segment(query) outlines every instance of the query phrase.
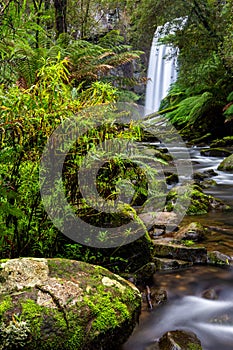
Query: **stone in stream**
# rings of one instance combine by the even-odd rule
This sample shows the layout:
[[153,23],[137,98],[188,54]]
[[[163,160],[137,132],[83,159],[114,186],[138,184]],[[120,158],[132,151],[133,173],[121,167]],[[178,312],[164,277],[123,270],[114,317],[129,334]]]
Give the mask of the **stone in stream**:
[[175,227],[178,220],[176,214],[172,212],[153,211],[149,211],[151,212],[143,213],[138,215],[140,219],[144,222],[147,227],[149,227],[149,232],[150,236],[154,236],[155,237],[160,236],[165,233],[166,233],[166,230],[172,229]]
[[222,147],[233,146],[233,136],[227,136],[220,139],[217,139],[211,142],[210,147]]
[[202,350],[201,342],[200,341],[194,333],[190,331],[178,330],[173,330],[175,331],[170,331],[164,334],[159,340],[159,349],[162,350]]
[[208,262],[207,261],[207,251],[205,247],[190,247],[179,244],[168,242],[170,241],[162,240],[153,240],[154,249],[153,250],[153,255],[156,257],[161,257],[173,259],[177,259],[187,261],[189,261],[195,264],[204,263]]
[[215,187],[217,184],[218,183],[214,180],[212,179],[209,179],[202,181],[201,184],[200,184],[203,189],[206,189],[211,187]]
[[178,175],[176,173],[168,172],[164,172],[164,174],[166,178],[166,183],[169,185],[177,184],[179,181]]
[[223,171],[233,171],[233,154],[231,154],[231,155],[225,158],[219,165],[217,169]]
[[143,285],[150,283],[152,279],[154,274],[156,271],[156,267],[154,263],[152,262],[149,263],[143,266],[134,273],[135,277],[136,277],[136,281],[137,285]]
[[219,265],[224,266],[222,265],[229,266],[232,262],[232,258],[228,255],[222,253],[218,251],[209,251],[207,255],[207,260],[208,264],[215,265]]
[[191,223],[181,228],[176,232],[172,234],[173,239],[182,241],[181,240],[185,241],[190,240],[194,242],[198,242],[203,241],[208,230],[202,224],[198,222],[191,222]]
[[176,259],[172,259],[155,257],[153,259],[155,266],[156,270],[173,270],[190,267],[194,264],[190,261],[185,261]]
[[211,300],[217,300],[218,298],[218,296],[215,290],[216,289],[211,288],[210,289],[204,290],[201,295],[202,297],[203,298]]
[[200,151],[200,153],[202,156],[219,157],[226,157],[230,155],[231,155],[232,152],[226,149],[218,148],[206,148],[208,149],[204,149]]
[[101,267],[77,261],[64,259],[23,258],[9,260],[0,260],[0,349],[5,350],[14,349],[35,350],[39,349],[54,350],[60,350],[83,349],[81,350],[118,349],[123,344],[132,332],[140,314],[141,306],[141,295],[137,288],[131,283]]

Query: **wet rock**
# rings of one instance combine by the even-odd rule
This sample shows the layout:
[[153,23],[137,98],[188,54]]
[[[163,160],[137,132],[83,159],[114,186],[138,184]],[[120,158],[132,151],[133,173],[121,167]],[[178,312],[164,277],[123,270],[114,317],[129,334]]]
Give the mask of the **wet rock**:
[[144,350],[160,350],[159,345],[159,344],[155,342],[155,343],[152,344],[146,347]]
[[0,348],[4,350],[11,349],[38,350],[36,349],[57,350],[62,349],[66,350],[75,349],[89,350],[108,349],[110,343],[114,344],[113,350],[118,348],[128,338],[136,323],[141,309],[141,295],[137,288],[131,283],[101,267],[73,260],[60,259],[21,258],[9,260],[0,260],[0,278],[1,282],[0,289]]
[[209,177],[216,176],[219,174],[212,169],[210,169],[208,170],[203,171],[203,173],[209,176]]
[[161,240],[153,240],[154,249],[153,250],[153,255],[157,257],[161,257],[189,261],[193,262],[195,264],[202,263],[206,263],[207,261],[207,251],[205,247],[189,247],[177,244],[171,243]]
[[223,171],[233,171],[233,154],[229,156],[224,159],[220,164],[217,169]]
[[213,288],[209,288],[211,289],[208,289],[204,291],[203,291],[201,296],[206,299],[213,300],[217,300],[218,298],[218,296],[216,292]]
[[143,213],[138,215],[140,219],[144,222],[147,228],[149,228],[149,232],[150,236],[154,236],[153,235],[157,230],[163,230],[163,233],[166,233],[166,230],[169,230],[170,228],[175,229],[173,228],[177,226],[176,224],[177,220],[177,216],[174,212],[150,211],[152,212]]
[[218,251],[210,251],[212,252],[208,252],[207,257],[207,261],[209,264],[216,265],[229,265],[232,260],[233,259],[229,256]]
[[221,138],[223,139],[218,139],[211,142],[210,147],[222,147],[233,146],[233,136],[227,136],[225,137]]
[[182,268],[186,268],[191,266],[194,264],[190,261],[185,261],[176,259],[171,259],[155,257],[154,256],[153,260],[155,264],[156,270],[174,270]]
[[210,175],[199,172],[195,172],[192,177],[193,179],[199,182],[203,181],[205,179],[209,178],[209,176]]
[[206,134],[200,137],[192,139],[193,140],[189,143],[192,145],[196,145],[200,147],[205,147],[210,139],[211,139],[212,136],[211,133],[206,133]]
[[165,172],[164,174],[166,178],[166,183],[169,185],[173,185],[178,183],[179,181],[178,175],[174,173],[169,172]]
[[217,184],[218,183],[214,180],[212,179],[208,179],[203,181],[202,181],[200,185],[201,185],[201,188],[205,189],[216,186]]
[[148,284],[152,279],[154,274],[156,271],[156,267],[154,263],[152,262],[145,265],[139,269],[135,272],[135,276],[136,278],[137,284],[142,285]]
[[157,307],[159,305],[166,302],[167,300],[167,291],[161,288],[150,287],[147,285],[142,294],[142,299],[143,297],[144,304],[146,304],[146,308],[153,309]]
[[173,238],[177,240],[190,240],[194,242],[199,242],[203,240],[207,231],[207,229],[202,226],[203,225],[197,222],[193,222],[183,227],[177,232],[176,231],[173,235]]
[[167,296],[167,291],[161,288],[159,288],[151,287],[151,295],[152,303],[153,307],[155,307],[160,304],[166,302],[168,297]]
[[152,239],[155,239],[162,236],[164,233],[165,235],[165,227],[161,228],[157,228],[155,227],[151,233],[150,231],[150,237],[151,235]]
[[204,149],[200,151],[200,154],[203,156],[220,157],[226,157],[230,155],[231,155],[232,151],[231,153],[230,151],[226,149],[216,148],[207,148],[209,149]]
[[170,331],[163,335],[159,340],[159,349],[162,350],[202,350],[201,342],[193,332],[180,330],[176,330],[174,331]]

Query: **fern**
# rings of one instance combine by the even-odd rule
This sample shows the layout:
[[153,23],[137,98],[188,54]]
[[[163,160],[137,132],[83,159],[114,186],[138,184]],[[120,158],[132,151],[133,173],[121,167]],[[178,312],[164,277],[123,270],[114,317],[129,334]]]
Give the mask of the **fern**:
[[208,92],[204,92],[203,94],[195,96],[188,97],[183,100],[177,104],[176,109],[173,110],[167,113],[166,114],[166,115],[172,123],[176,124],[177,125],[183,125],[187,123],[193,124],[197,119],[201,117],[206,110],[208,110],[209,106],[212,104],[213,100],[213,96],[212,94]]

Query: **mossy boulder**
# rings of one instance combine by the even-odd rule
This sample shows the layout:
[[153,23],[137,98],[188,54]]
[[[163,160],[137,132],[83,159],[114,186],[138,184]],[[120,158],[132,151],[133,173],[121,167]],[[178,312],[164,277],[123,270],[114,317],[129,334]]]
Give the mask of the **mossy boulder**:
[[210,195],[205,194],[200,186],[196,184],[192,184],[190,185],[186,185],[174,187],[168,194],[166,200],[166,211],[172,212],[178,198],[181,212],[185,210],[186,214],[191,215],[200,215],[205,214],[212,210],[212,209],[217,210],[224,210],[229,209],[229,206],[225,205],[223,201]]
[[154,247],[154,249],[153,253],[156,258],[159,257],[172,259],[176,259],[180,260],[189,261],[195,264],[204,263],[208,262],[207,261],[207,251],[205,247],[203,247],[191,246],[191,247],[179,244],[174,243],[164,240],[160,239],[162,240],[155,240],[153,241]]
[[227,157],[219,164],[218,169],[218,170],[227,171],[233,171],[233,154]]
[[169,185],[173,185],[178,183],[179,181],[178,175],[174,173],[169,172],[165,172],[166,182]]
[[201,342],[193,332],[181,330],[173,330],[175,331],[170,331],[163,335],[159,340],[159,349],[162,350],[202,350]]
[[227,136],[220,139],[217,139],[211,142],[210,147],[222,147],[233,146],[233,136]]
[[34,350],[38,349],[42,350],[75,349],[89,350],[108,349],[119,349],[120,344],[124,343],[132,331],[138,319],[141,305],[141,295],[135,286],[129,282],[101,267],[73,260],[57,259],[19,258],[0,262],[0,350],[6,350],[15,349]]

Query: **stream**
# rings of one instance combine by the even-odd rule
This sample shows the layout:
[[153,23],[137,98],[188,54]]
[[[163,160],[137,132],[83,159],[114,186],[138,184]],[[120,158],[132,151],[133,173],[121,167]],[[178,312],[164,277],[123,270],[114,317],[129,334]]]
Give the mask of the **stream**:
[[[160,305],[152,311],[143,308],[138,325],[129,339],[123,346],[121,350],[146,350],[148,346],[155,343],[162,335],[168,331],[180,329],[193,331],[201,341],[203,350],[217,350],[221,349],[228,350],[233,350],[233,268],[223,268],[212,266],[196,266],[190,268],[166,272],[157,272],[154,276],[154,287],[165,289],[168,294],[168,301],[164,304]],[[211,232],[205,245],[208,250],[217,250],[228,255],[233,256],[233,215],[232,211],[212,211],[206,215],[194,216],[185,216],[181,224],[186,224],[193,221],[198,221],[211,228]],[[212,169],[216,171],[217,175],[211,178],[216,181],[217,185],[209,188],[204,191],[206,194],[210,194],[223,200],[226,204],[233,205],[233,173],[227,173],[217,170],[218,165],[222,161],[223,157],[209,157],[200,155],[200,149],[194,147],[190,149],[190,157],[192,161],[194,172],[201,172]],[[210,300],[202,297],[202,292],[213,288],[217,296],[217,300]]]

